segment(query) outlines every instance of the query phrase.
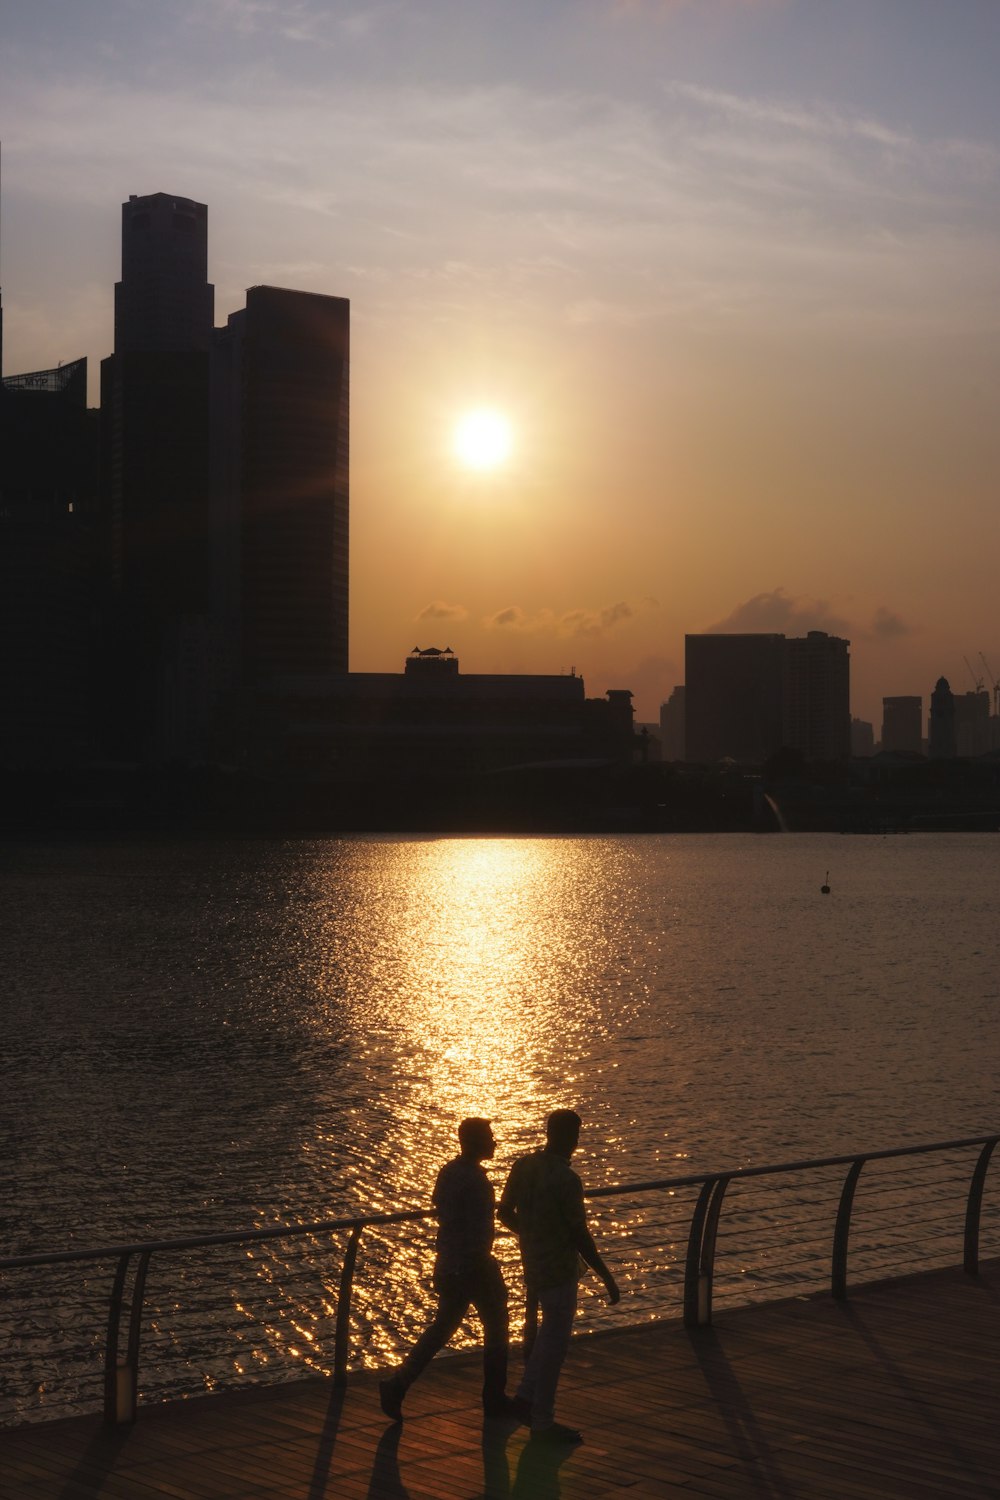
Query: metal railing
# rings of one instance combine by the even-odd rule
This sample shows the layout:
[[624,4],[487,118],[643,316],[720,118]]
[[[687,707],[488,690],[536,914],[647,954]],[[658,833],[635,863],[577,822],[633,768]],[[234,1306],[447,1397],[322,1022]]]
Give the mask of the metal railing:
[[[429,1211],[412,1210],[317,1221],[306,1224],[197,1235],[78,1250],[0,1258],[0,1273],[63,1265],[111,1261],[115,1267],[108,1309],[104,1354],[104,1418],[110,1425],[134,1421],[138,1405],[138,1380],[144,1298],[148,1268],[153,1256],[177,1255],[190,1250],[343,1233],[348,1236],[340,1273],[334,1335],[333,1380],[344,1385],[350,1360],[352,1294],[362,1232],[376,1227],[425,1222],[434,1217]],[[718,1231],[727,1192],[735,1182],[843,1167],[848,1169],[841,1185],[834,1219],[830,1260],[830,1292],[841,1301],[848,1296],[848,1253],[855,1195],[865,1164],[979,1148],[965,1195],[963,1235],[963,1267],[970,1276],[978,1274],[983,1194],[990,1162],[1000,1134],[934,1143],[684,1176],[589,1189],[585,1196],[592,1200],[699,1189],[688,1228],[683,1291],[683,1322],[689,1329],[711,1324]],[[127,1334],[122,1352],[122,1324],[127,1292],[129,1302]]]

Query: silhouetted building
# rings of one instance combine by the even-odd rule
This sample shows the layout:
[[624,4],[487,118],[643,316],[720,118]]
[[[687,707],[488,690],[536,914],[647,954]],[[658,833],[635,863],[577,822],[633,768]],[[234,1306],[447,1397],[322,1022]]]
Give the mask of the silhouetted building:
[[102,576],[99,551],[98,414],[86,408],[87,362],[81,359],[54,369],[6,377],[0,388],[0,765],[35,767],[64,764],[91,756],[95,746],[97,684],[94,669],[98,651]]
[[663,760],[669,762],[685,760],[685,686],[679,685],[673,688],[669,700],[660,707],[660,734]]
[[922,735],[923,731],[922,700],[919,696],[883,696],[883,715],[881,739],[881,747],[884,752],[915,754],[923,754]]
[[985,689],[954,696],[954,715],[956,754],[962,757],[972,757],[987,754],[991,748],[990,695]]
[[229,680],[254,686],[348,672],[349,557],[349,301],[335,297],[261,286],[249,289],[245,309],[231,315],[215,339],[212,370],[212,481],[218,605],[223,621]]
[[146,196],[131,195],[122,206],[122,280],[115,285],[114,353],[208,352],[213,329],[214,288],[207,280],[207,206],[188,199],[158,193]]
[[928,732],[928,752],[931,759],[955,758],[956,754],[955,713],[955,701],[947,679],[940,677],[931,696]]
[[787,668],[784,744],[802,754],[807,762],[844,761],[850,756],[850,677],[848,641],[820,631],[810,631],[804,638],[788,638],[785,644]]
[[697,763],[731,759],[738,763],[760,765],[782,747],[797,750],[808,761],[844,761],[850,754],[849,657],[847,641],[816,631],[802,638],[787,639],[781,634],[711,634],[686,636],[686,759]]
[[451,648],[414,648],[401,674],[357,673],[335,677],[289,679],[270,688],[263,686],[247,695],[248,750],[257,765],[308,773],[337,773],[348,781],[383,777],[473,774],[537,762],[571,762],[589,758],[630,762],[634,749],[632,694],[626,690],[612,690],[602,699],[586,699],[583,680],[577,675],[462,674]]
[[686,761],[711,762],[728,759],[747,764],[760,764],[784,743],[785,637],[780,634],[702,634],[685,636],[685,671]]
[[851,758],[862,758],[871,756],[874,752],[874,727],[870,722],[852,717],[850,730]]
[[[205,753],[205,703],[212,660],[209,495],[209,351],[212,332],[214,289],[207,281],[207,208],[190,200],[161,193],[131,197],[122,207],[122,279],[115,287],[115,351],[101,366],[102,452],[111,534],[112,571],[117,597],[121,695],[120,749],[146,757],[195,756]],[[192,640],[199,640],[197,672],[191,678]]]

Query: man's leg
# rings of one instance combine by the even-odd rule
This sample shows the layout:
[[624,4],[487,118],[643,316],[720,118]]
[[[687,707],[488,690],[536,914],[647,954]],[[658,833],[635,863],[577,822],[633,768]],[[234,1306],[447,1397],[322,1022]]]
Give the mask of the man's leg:
[[530,1401],[532,1408],[531,1431],[550,1429],[554,1423],[555,1394],[562,1366],[568,1347],[575,1315],[577,1298],[577,1284],[575,1280],[556,1287],[540,1290],[539,1297],[541,1316],[540,1327],[517,1394],[519,1398]]
[[471,1301],[482,1322],[484,1343],[484,1381],[482,1395],[484,1409],[497,1415],[505,1408],[509,1342],[508,1296],[501,1269],[495,1258],[491,1257],[477,1277]]
[[470,1305],[471,1291],[468,1277],[445,1275],[435,1272],[434,1287],[439,1299],[436,1313],[430,1324],[393,1374],[379,1385],[381,1405],[384,1412],[395,1420],[402,1420],[401,1404],[403,1395],[435,1356],[448,1342],[457,1330]]

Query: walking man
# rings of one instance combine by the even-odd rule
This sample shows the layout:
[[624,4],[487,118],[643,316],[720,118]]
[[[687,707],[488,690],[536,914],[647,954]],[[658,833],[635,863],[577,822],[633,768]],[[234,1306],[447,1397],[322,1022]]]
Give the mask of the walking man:
[[515,1160],[497,1210],[501,1222],[519,1237],[529,1309],[537,1299],[542,1323],[530,1351],[515,1401],[523,1410],[530,1406],[531,1440],[567,1444],[581,1443],[582,1433],[555,1420],[555,1394],[575,1318],[580,1259],[602,1279],[612,1306],[620,1300],[619,1289],[598,1251],[586,1221],[581,1180],[568,1164],[578,1144],[581,1121],[577,1112],[566,1109],[553,1112],[546,1121],[546,1148]]
[[487,1418],[516,1415],[515,1405],[505,1393],[509,1337],[507,1292],[499,1264],[493,1255],[495,1194],[481,1163],[494,1157],[496,1144],[489,1120],[468,1117],[459,1125],[460,1154],[440,1170],[431,1199],[439,1221],[433,1282],[438,1301],[436,1315],[395,1372],[379,1385],[381,1408],[393,1421],[403,1421],[402,1404],[405,1392],[458,1329],[471,1304],[482,1322],[484,1342],[483,1408]]

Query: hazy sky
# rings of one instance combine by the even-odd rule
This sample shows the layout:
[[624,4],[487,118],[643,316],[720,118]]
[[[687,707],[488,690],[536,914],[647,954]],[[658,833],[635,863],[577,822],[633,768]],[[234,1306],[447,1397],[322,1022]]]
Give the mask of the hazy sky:
[[[165,190],[207,202],[217,324],[242,303],[247,285],[269,283],[348,296],[352,304],[352,668],[397,671],[413,645],[453,646],[465,671],[581,671],[591,695],[628,686],[644,720],[683,676],[683,633],[713,628],[835,631],[852,639],[853,712],[880,725],[882,693],[928,693],[942,672],[963,692],[983,670],[979,652],[1000,673],[1000,0],[150,0],[5,0],[0,53],[6,374],[110,353],[122,199]],[[516,437],[510,462],[486,475],[461,469],[449,441],[461,412],[486,403],[507,413]]]

